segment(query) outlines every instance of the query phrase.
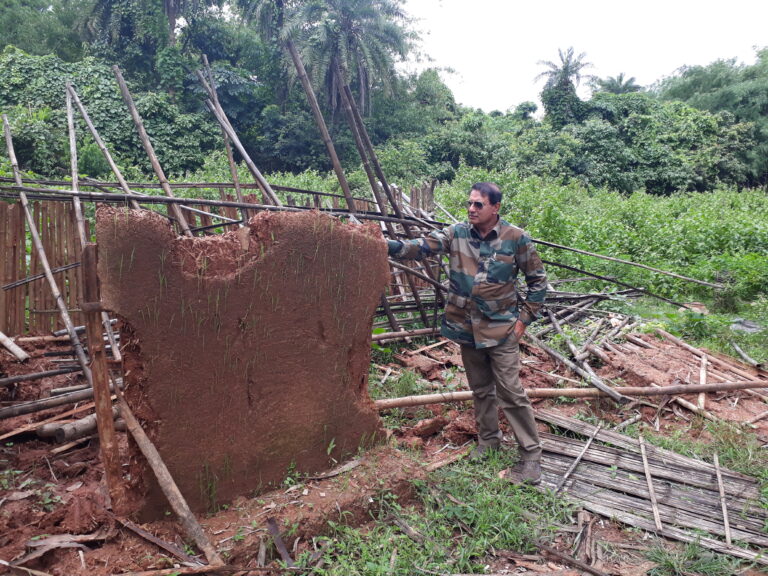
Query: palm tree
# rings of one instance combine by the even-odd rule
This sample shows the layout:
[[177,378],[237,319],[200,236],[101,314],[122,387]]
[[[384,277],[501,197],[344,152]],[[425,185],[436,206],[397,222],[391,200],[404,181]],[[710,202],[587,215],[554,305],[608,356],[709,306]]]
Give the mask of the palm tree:
[[583,52],[575,56],[573,47],[569,47],[564,53],[562,49],[558,49],[560,64],[550,61],[539,61],[538,64],[546,66],[548,69],[536,76],[536,80],[546,78],[546,85],[552,87],[567,82],[571,82],[574,86],[578,86],[582,78],[590,79],[590,76],[583,76],[582,71],[587,68],[591,68],[593,64],[583,61],[587,54]]
[[546,116],[556,129],[580,120],[583,104],[576,94],[576,88],[582,79],[591,79],[591,76],[582,74],[584,69],[592,67],[592,64],[584,61],[586,53],[575,54],[572,46],[565,51],[558,49],[560,64],[550,61],[542,61],[538,63],[548,68],[536,77],[537,80],[545,78],[546,82],[541,94],[542,101],[544,105]]
[[635,82],[635,77],[631,77],[627,79],[624,78],[624,73],[620,73],[617,77],[610,77],[603,79],[598,78],[594,80],[593,85],[596,91],[617,94],[625,94],[643,91],[643,88]]
[[336,109],[345,84],[357,89],[359,109],[364,113],[370,109],[370,94],[375,81],[387,87],[394,76],[394,62],[396,58],[404,58],[408,49],[408,34],[403,26],[405,15],[400,6],[401,0],[323,0],[304,4],[287,27],[298,32],[305,59],[315,73],[316,80],[322,82],[332,107]]
[[238,0],[239,4],[247,21],[254,22],[265,46],[278,41],[289,55],[295,68],[310,105],[315,121],[325,145],[335,173],[342,189],[350,212],[355,211],[351,190],[343,170],[332,140],[304,66],[300,53],[293,41],[292,31],[295,35],[295,30],[287,30],[285,24],[287,15],[293,16],[302,4],[302,0]]

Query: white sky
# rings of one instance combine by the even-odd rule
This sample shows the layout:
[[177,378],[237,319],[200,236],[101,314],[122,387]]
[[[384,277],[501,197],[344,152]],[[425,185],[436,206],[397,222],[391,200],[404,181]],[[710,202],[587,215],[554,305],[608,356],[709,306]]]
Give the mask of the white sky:
[[[510,109],[525,101],[538,102],[543,82],[534,78],[545,69],[538,61],[545,60],[559,63],[558,49],[573,47],[576,54],[586,53],[585,61],[593,64],[585,73],[604,78],[624,73],[625,78],[634,77],[639,86],[647,86],[671,74],[682,65],[706,65],[718,59],[736,58],[738,62],[752,64],[756,61],[755,48],[768,46],[768,3],[764,0],[732,0],[717,2],[685,0],[646,0],[642,2],[615,0],[525,0],[406,0],[404,8],[416,20],[413,27],[421,31],[423,52],[434,62],[409,63],[405,70],[417,71],[429,66],[454,68],[455,74],[440,73],[459,103],[486,111]],[[582,88],[579,93],[586,98],[589,93]]]

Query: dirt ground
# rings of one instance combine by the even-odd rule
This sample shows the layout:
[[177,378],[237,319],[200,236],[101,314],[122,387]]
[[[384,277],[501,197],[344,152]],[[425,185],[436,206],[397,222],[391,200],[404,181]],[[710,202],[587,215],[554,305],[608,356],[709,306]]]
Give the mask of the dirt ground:
[[[0,420],[0,559],[9,562],[25,559],[24,566],[56,576],[101,575],[171,568],[183,565],[184,554],[203,556],[190,545],[172,514],[164,514],[163,519],[142,524],[141,529],[178,549],[175,555],[133,531],[127,518],[117,518],[109,512],[97,437],[63,447],[29,432],[15,433],[25,425],[42,421],[72,408],[65,407]],[[347,462],[349,469],[331,477],[289,478],[279,489],[233,500],[218,513],[198,516],[209,538],[231,565],[253,568],[266,565],[262,573],[277,573],[278,552],[272,546],[268,520],[275,523],[291,556],[306,552],[320,555],[329,520],[365,528],[383,490],[393,492],[403,504],[416,503],[412,480],[426,476],[426,469],[460,454],[475,437],[475,425],[469,402],[421,407],[418,413],[426,416],[414,426],[393,431],[388,443]],[[699,371],[674,345],[643,335],[654,348],[647,354],[623,358],[618,369],[614,363],[597,370],[605,378],[621,379],[626,385],[646,385],[650,382],[697,381]],[[690,428],[691,414],[653,398],[619,407],[606,400],[567,402],[535,400],[533,404],[571,416],[585,410],[608,422],[619,423],[639,413],[644,423],[666,433]],[[609,519],[585,515],[573,521],[590,525],[593,542],[611,544],[592,551],[598,557],[595,565],[608,574],[642,575],[650,566],[640,552],[650,544],[643,531],[626,531]],[[583,574],[550,554],[531,556],[498,550],[487,558],[488,572],[503,574]],[[745,421],[765,410],[765,402],[742,391],[707,395],[707,410],[724,420]],[[557,383],[556,366],[541,350],[526,348],[523,363],[523,379],[528,388],[551,388]],[[63,375],[0,389],[2,407],[16,400],[46,397],[52,389],[75,383],[75,376]],[[52,343],[24,346],[34,357],[23,366],[0,350],[0,371],[6,376],[52,369],[51,357],[42,354],[63,349]],[[553,545],[570,555],[574,534],[565,531]],[[768,419],[757,421],[754,431],[768,444]],[[121,454],[127,454],[127,436],[121,431]],[[695,427],[691,433],[706,440],[706,430]],[[446,349],[442,361],[456,356]],[[444,385],[438,376],[433,382],[437,389]]]

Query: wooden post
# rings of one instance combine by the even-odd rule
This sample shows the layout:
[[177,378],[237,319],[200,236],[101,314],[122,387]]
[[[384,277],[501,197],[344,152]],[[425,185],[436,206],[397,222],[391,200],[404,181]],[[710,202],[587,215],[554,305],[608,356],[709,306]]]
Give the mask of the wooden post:
[[[64,324],[68,332],[78,360],[89,383],[92,383],[91,371],[81,343],[78,337],[63,298],[54,278],[33,217],[29,207],[28,201],[25,193],[20,191],[19,196],[30,230],[30,234],[57,306]],[[2,117],[8,154],[14,175],[15,181],[18,186],[22,184],[7,116],[3,113]]]
[[[165,194],[169,197],[173,198],[174,196],[164,172],[157,158],[147,133],[144,127],[143,122],[134,103],[125,81],[118,66],[114,65],[113,70],[119,85],[123,99],[129,110],[135,124],[141,141],[149,158],[155,173]],[[171,206],[171,210],[176,218],[183,233],[188,236],[192,235],[186,220],[179,206],[175,204]]]
[[122,513],[125,505],[125,498],[122,482],[121,467],[114,424],[114,417],[109,386],[109,376],[102,334],[100,293],[97,272],[98,253],[96,244],[88,243],[83,248],[82,256],[83,286],[83,301],[81,305],[84,313],[90,353],[92,361],[93,389],[101,456],[104,466],[106,480],[113,508],[117,513]]

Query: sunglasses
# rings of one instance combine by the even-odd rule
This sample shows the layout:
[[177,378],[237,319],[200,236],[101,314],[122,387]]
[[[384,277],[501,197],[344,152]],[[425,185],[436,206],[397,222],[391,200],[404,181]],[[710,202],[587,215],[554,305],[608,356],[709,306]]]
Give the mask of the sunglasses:
[[475,210],[482,210],[484,207],[489,205],[479,201],[467,201],[466,205],[468,209],[474,206]]

